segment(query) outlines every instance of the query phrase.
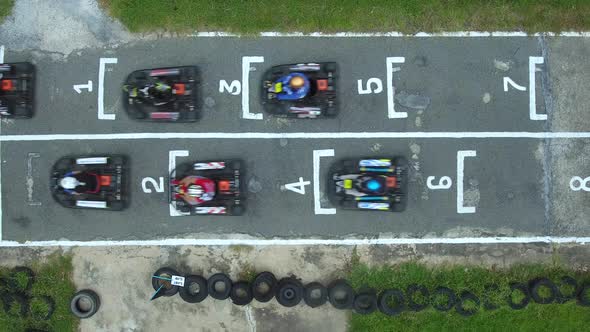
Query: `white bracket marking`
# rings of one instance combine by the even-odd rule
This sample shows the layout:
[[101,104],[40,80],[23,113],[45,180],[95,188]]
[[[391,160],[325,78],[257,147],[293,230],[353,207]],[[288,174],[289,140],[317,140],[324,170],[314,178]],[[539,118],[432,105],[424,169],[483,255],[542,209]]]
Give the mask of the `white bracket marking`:
[[547,114],[536,114],[536,84],[535,80],[536,64],[544,64],[544,57],[534,57],[530,56],[529,59],[529,114],[531,120],[547,120]]
[[514,88],[520,91],[526,91],[526,87],[519,85],[513,81],[513,80],[506,76],[504,77],[503,78],[503,84],[504,92],[507,92],[508,90],[508,85],[510,85]]
[[250,65],[253,63],[260,63],[264,62],[264,56],[243,56],[242,59],[242,116],[244,119],[263,120],[263,113],[250,113],[249,104],[249,81]]
[[88,83],[86,84],[79,84],[73,85],[73,89],[79,94],[81,94],[83,88],[84,89],[88,89],[88,92],[92,92],[93,90],[93,84],[92,80],[88,80]]
[[388,109],[388,118],[392,119],[393,118],[407,118],[408,115],[407,112],[395,112],[395,103],[394,99],[395,95],[395,89],[393,85],[393,71],[394,73],[393,64],[396,63],[405,63],[405,57],[386,57],[387,79],[387,87]]
[[[187,150],[171,150],[173,151],[169,151],[169,163],[168,174],[170,175],[172,172],[176,167],[176,158],[179,157],[185,157],[189,156],[189,151]],[[177,216],[183,216],[183,214],[177,211],[175,207],[171,204],[169,206],[170,216],[174,217]]]
[[4,62],[4,52],[5,48],[4,45],[0,45],[0,64],[3,64]]
[[323,150],[313,150],[313,181],[314,203],[314,212],[317,216],[318,214],[327,215],[336,214],[336,208],[322,208],[320,198],[320,157],[334,157],[334,149],[325,149]]
[[468,213],[475,213],[476,209],[475,207],[465,207],[464,204],[464,159],[467,157],[476,157],[476,150],[464,150],[462,151],[457,151],[457,213],[461,214]]
[[116,116],[115,114],[104,114],[104,87],[105,65],[108,64],[116,64],[119,60],[116,58],[100,58],[99,63],[99,67],[98,90],[98,120],[115,120]]

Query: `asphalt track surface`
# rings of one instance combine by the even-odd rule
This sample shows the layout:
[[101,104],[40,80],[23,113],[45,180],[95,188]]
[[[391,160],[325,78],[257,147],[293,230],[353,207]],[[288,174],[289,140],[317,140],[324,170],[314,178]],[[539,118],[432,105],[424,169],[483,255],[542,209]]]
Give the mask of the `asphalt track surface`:
[[[37,113],[32,120],[3,121],[1,125],[2,239],[18,241],[67,240],[144,240],[164,238],[212,237],[238,233],[265,238],[342,238],[350,236],[374,237],[477,236],[553,235],[590,236],[587,222],[571,227],[555,227],[561,220],[554,210],[553,196],[581,208],[578,217],[586,219],[585,200],[571,199],[586,192],[572,190],[566,181],[552,181],[562,168],[549,160],[553,143],[578,145],[569,154],[583,153],[587,138],[540,139],[517,133],[551,133],[552,114],[547,120],[531,120],[531,87],[535,87],[533,111],[538,117],[551,113],[553,101],[550,42],[538,37],[472,38],[241,38],[188,38],[139,41],[110,49],[83,49],[64,58],[39,52],[6,52],[5,62],[32,61],[37,65]],[[170,151],[188,151],[189,157],[177,157],[177,162],[239,158],[246,162],[247,213],[240,217],[171,217],[165,192],[144,192],[141,181],[147,177],[167,179]],[[409,204],[402,214],[337,210],[335,214],[318,214],[318,208],[332,209],[323,192],[330,163],[342,158],[404,156],[410,160]],[[53,201],[48,186],[50,166],[63,155],[116,154],[130,156],[131,206],[123,212],[65,209]],[[278,64],[322,61],[338,61],[340,114],[336,119],[286,120],[264,114],[259,101],[260,78],[265,69]],[[132,70],[179,65],[198,65],[201,71],[202,120],[192,124],[169,124],[138,122],[128,118],[122,106],[120,85]],[[249,113],[263,115],[261,120],[244,119],[243,95],[220,92],[220,80],[242,80],[243,57],[264,57],[264,62],[252,63],[249,69]],[[104,67],[104,113],[116,116],[114,120],[98,120],[99,58],[118,59]],[[314,184],[314,154],[318,150],[333,150],[334,157],[319,157],[319,182]],[[284,189],[284,184],[298,182],[300,177],[309,182],[304,195]],[[381,93],[359,94],[359,84],[364,91],[370,78],[381,80]],[[427,185],[430,175],[435,186],[443,175],[452,180],[451,188],[434,190]],[[585,176],[587,169],[576,164],[565,177]],[[83,84],[92,79],[93,91],[75,92],[72,85]],[[338,138],[336,133],[366,133],[364,138]],[[389,95],[387,57],[396,59],[390,68],[392,87]],[[407,118],[390,118],[392,99],[396,113],[407,112]],[[397,138],[375,138],[371,133],[394,133]],[[509,77],[522,91],[509,84],[505,92],[504,77]],[[133,139],[120,139],[120,134],[139,134]],[[174,138],[156,139],[158,133],[171,134]],[[69,134],[68,140],[56,139],[58,134]],[[114,134],[93,140],[93,134]],[[261,138],[265,132],[276,134],[273,138]],[[581,38],[569,38],[572,48]],[[475,139],[471,133],[489,133]],[[426,137],[426,133],[441,133],[436,137]],[[314,195],[314,186],[319,186],[320,195]],[[258,133],[249,138],[239,133]],[[541,57],[544,63],[530,65]],[[211,132],[211,138],[197,137]]]

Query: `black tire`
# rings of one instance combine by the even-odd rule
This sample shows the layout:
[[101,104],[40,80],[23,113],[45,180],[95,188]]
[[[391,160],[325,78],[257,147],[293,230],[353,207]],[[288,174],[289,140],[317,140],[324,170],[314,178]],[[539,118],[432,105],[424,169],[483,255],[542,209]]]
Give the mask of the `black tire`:
[[[23,318],[27,316],[28,312],[29,305],[30,299],[26,294],[22,293],[4,293],[1,297],[3,308],[7,316],[14,317],[19,317]],[[16,305],[20,306],[16,315],[11,311],[12,306]]]
[[[457,301],[456,295],[453,290],[447,287],[443,286],[438,286],[433,292],[431,296],[431,303],[434,309],[444,312],[448,311],[454,307]],[[446,297],[446,303],[442,304],[436,303],[435,299],[438,295],[442,295],[442,296]]]
[[164,267],[157,270],[152,276],[151,280],[153,289],[156,291],[160,290],[157,295],[160,296],[165,296],[169,297],[175,295],[179,291],[179,287],[172,285],[170,281],[157,278],[156,277],[170,278],[174,275],[180,275],[176,270],[166,267]]
[[[52,297],[46,296],[35,296],[31,298],[30,303],[29,312],[30,312],[33,319],[40,320],[49,320],[52,316],[55,310],[56,305],[55,302]],[[32,303],[36,300],[43,302],[48,307],[47,312],[39,313],[34,312],[33,308],[32,307]]]
[[495,310],[499,308],[501,306],[497,303],[493,302],[491,294],[495,293],[499,293],[500,289],[498,285],[496,284],[488,284],[484,286],[483,303],[483,308],[486,310]]
[[352,308],[355,313],[363,315],[371,314],[377,310],[377,297],[374,291],[364,291],[359,293],[355,295],[353,302]]
[[[424,285],[412,284],[407,287],[406,292],[407,305],[410,310],[417,312],[421,311],[427,308],[429,304],[428,300],[430,297],[428,289]],[[415,293],[420,293],[425,300],[425,302],[420,303],[415,301]]]
[[278,303],[285,307],[293,307],[300,303],[303,297],[303,286],[300,281],[292,277],[284,278],[279,281],[276,292],[276,299]]
[[[378,307],[381,312],[386,315],[391,316],[397,315],[401,313],[405,310],[405,299],[402,291],[397,289],[388,289],[381,293],[378,299]],[[394,304],[391,305],[389,299],[392,299]]]
[[306,285],[304,291],[303,297],[304,301],[309,307],[314,308],[318,307],[326,303],[328,299],[328,291],[325,286],[318,282],[313,282]]
[[206,299],[208,295],[208,289],[207,280],[203,277],[199,275],[189,275],[185,277],[184,287],[179,287],[179,295],[185,302],[190,303],[199,303]]
[[255,278],[252,284],[252,289],[253,297],[259,302],[263,303],[268,302],[275,296],[277,285],[277,281],[274,275],[270,272],[260,272]]
[[343,279],[339,279],[332,282],[328,287],[328,298],[333,307],[341,310],[353,308],[352,307],[354,300],[355,294],[353,288],[349,285],[347,281]]
[[[575,298],[576,298],[576,293],[578,289],[578,284],[575,278],[568,276],[564,276],[560,279],[560,283],[557,285],[558,289],[558,297],[556,301],[559,303],[565,303]],[[564,292],[563,287],[568,286],[572,288],[572,291],[568,292]]]
[[231,289],[230,296],[233,304],[242,306],[250,303],[253,299],[252,288],[250,284],[246,281],[238,281],[233,284]]
[[[35,274],[30,268],[22,266],[18,266],[12,269],[8,283],[9,288],[13,291],[28,293],[30,291],[35,280]],[[18,274],[22,274],[26,277],[27,283],[23,286],[19,285],[18,278]]]
[[[475,314],[479,311],[480,301],[478,297],[472,293],[468,291],[463,291],[460,295],[456,304],[455,308],[457,313],[465,317],[471,316]],[[475,304],[475,308],[471,309],[465,309],[465,305],[469,300]]]
[[231,208],[231,215],[237,216],[241,216],[244,212],[245,209],[244,209],[243,205],[233,205]]
[[[530,289],[529,290],[531,297],[536,303],[541,304],[550,304],[554,302],[558,296],[558,290],[555,284],[550,280],[546,278],[538,278],[530,281],[529,284]],[[540,291],[543,287],[548,288],[551,294],[547,297],[543,297],[540,293]]]
[[232,282],[230,278],[225,274],[221,273],[217,273],[208,278],[208,292],[211,297],[218,300],[226,300],[230,295],[232,287]]
[[588,282],[584,282],[586,283],[582,284],[578,291],[576,296],[577,298],[577,304],[581,306],[590,306],[590,283]]
[[75,294],[72,298],[70,302],[70,309],[73,314],[80,319],[84,319],[88,318],[92,316],[99,310],[100,306],[100,298],[94,291],[90,290],[81,290]]
[[[508,295],[507,302],[510,307],[515,310],[519,310],[524,308],[529,304],[530,300],[530,294],[528,290],[528,287],[523,283],[511,283],[510,286],[510,294]],[[521,292],[524,296],[523,299],[519,302],[514,302],[512,298],[512,293],[515,291]]]

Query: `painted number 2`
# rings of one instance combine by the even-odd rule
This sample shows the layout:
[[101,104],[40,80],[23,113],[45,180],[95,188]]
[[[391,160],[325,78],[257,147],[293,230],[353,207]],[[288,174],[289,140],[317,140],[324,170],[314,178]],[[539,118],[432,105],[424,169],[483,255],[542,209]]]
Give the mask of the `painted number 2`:
[[154,178],[150,177],[145,177],[147,178],[143,178],[141,183],[143,192],[146,193],[152,193],[152,189],[148,188],[148,183],[152,185],[154,188],[155,192],[161,193],[164,192],[164,179],[163,177],[159,177],[159,184]]
[[590,187],[588,187],[588,185],[590,181],[590,177],[587,177],[583,179],[582,178],[578,176],[573,176],[575,177],[572,177],[569,184],[572,191],[578,191],[582,190],[588,192],[590,192]]

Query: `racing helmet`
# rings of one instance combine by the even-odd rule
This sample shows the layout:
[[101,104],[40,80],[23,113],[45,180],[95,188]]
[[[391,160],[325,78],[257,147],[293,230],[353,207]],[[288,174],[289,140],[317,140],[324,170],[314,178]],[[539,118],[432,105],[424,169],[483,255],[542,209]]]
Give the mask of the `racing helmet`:
[[305,83],[305,82],[304,78],[298,75],[293,77],[289,80],[289,85],[292,87],[297,89],[303,87]]
[[197,197],[201,197],[204,193],[202,186],[194,184],[192,184],[187,188],[187,192],[189,196]]
[[76,187],[79,183],[77,179],[74,177],[69,176],[62,178],[60,181],[60,186],[65,189],[75,189]]

